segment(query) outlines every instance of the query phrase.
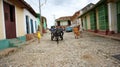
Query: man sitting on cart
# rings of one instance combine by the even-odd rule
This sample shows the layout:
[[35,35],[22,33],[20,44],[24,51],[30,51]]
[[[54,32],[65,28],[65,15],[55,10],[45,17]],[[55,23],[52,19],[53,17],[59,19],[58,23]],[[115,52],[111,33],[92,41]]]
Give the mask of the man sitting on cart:
[[55,30],[55,26],[51,26],[50,32],[51,30],[51,35],[55,32],[56,28]]

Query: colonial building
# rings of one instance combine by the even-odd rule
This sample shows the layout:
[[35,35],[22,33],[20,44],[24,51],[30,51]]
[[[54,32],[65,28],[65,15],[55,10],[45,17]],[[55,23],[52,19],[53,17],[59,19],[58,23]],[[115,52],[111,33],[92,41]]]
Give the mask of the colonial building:
[[[42,33],[46,33],[47,32],[47,20],[46,17],[43,16],[41,16],[41,21],[40,21],[40,14],[37,14],[38,24],[39,26],[42,26],[40,27],[42,31]],[[42,28],[41,27],[42,27]]]
[[91,3],[85,6],[85,7],[80,10],[81,15],[82,14],[92,8],[94,5],[95,4]]
[[32,9],[30,5],[29,5],[23,0],[0,0],[0,49],[2,49],[10,47],[10,44],[12,44],[13,47],[13,44],[11,42],[10,39],[16,39],[12,41],[13,42],[18,42],[15,40],[19,40],[24,42],[25,40],[26,42],[26,35],[29,34],[36,33],[37,25],[37,15],[33,9]]
[[42,16],[42,32],[45,33],[47,32],[47,19],[46,18]]
[[94,31],[94,32],[108,35],[109,34],[120,33],[120,18],[119,20],[120,16],[120,1],[118,0],[101,0],[91,8],[82,14],[81,14],[79,18],[81,18],[81,22],[83,23],[84,30],[89,31]]
[[71,24],[71,16],[64,16],[66,17],[61,17],[55,20],[56,22],[56,26],[63,26],[64,27],[72,25]]
[[80,15],[80,11],[76,11],[78,12],[75,12],[71,18],[72,24],[70,25],[75,26],[79,26],[80,24],[80,20],[78,18]]

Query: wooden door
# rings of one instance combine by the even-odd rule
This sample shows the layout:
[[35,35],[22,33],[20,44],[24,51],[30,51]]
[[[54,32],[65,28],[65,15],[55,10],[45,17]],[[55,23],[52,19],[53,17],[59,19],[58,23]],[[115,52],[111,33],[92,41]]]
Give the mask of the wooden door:
[[15,18],[15,10],[14,6],[11,5],[5,2],[4,3],[4,13],[5,27],[6,37],[7,39],[16,38],[16,31]]
[[117,5],[117,23],[118,33],[120,33],[120,2],[118,2]]

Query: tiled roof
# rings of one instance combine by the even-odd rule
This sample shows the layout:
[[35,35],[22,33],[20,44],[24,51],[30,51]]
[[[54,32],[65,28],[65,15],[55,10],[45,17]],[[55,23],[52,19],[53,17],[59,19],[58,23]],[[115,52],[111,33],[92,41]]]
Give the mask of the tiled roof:
[[80,10],[76,12],[75,12],[71,18],[72,21],[80,16]]
[[55,20],[58,21],[69,20],[71,20],[71,16],[63,16],[65,17],[61,17]]

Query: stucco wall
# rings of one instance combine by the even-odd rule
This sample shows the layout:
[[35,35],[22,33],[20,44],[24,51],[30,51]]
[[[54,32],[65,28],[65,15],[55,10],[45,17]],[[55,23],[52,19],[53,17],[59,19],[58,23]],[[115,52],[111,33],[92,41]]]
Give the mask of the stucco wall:
[[25,35],[25,30],[24,17],[23,19],[24,15],[23,8],[21,8],[17,6],[15,6],[15,11],[16,9],[15,13],[16,11],[15,15],[16,13],[16,25],[17,37]]
[[30,17],[29,18],[29,25],[30,29],[29,27],[30,30],[29,30],[31,34],[31,26],[30,19],[34,20],[33,21],[33,23],[34,33],[36,33],[35,24],[35,20],[37,24],[37,20],[38,21],[36,17],[31,14],[27,9],[24,9],[24,20],[25,28],[25,32],[27,35],[26,28],[26,16]]
[[85,17],[82,17],[83,23],[83,29],[86,30],[85,23]]
[[4,19],[3,6],[3,2],[4,1],[0,0],[0,40],[3,39],[5,39],[5,28]]
[[65,26],[63,25],[68,25],[68,22],[66,21],[61,21],[60,23],[61,27],[62,25]]
[[88,14],[86,15],[87,21],[87,29],[90,30],[91,29],[90,20],[90,14]]

